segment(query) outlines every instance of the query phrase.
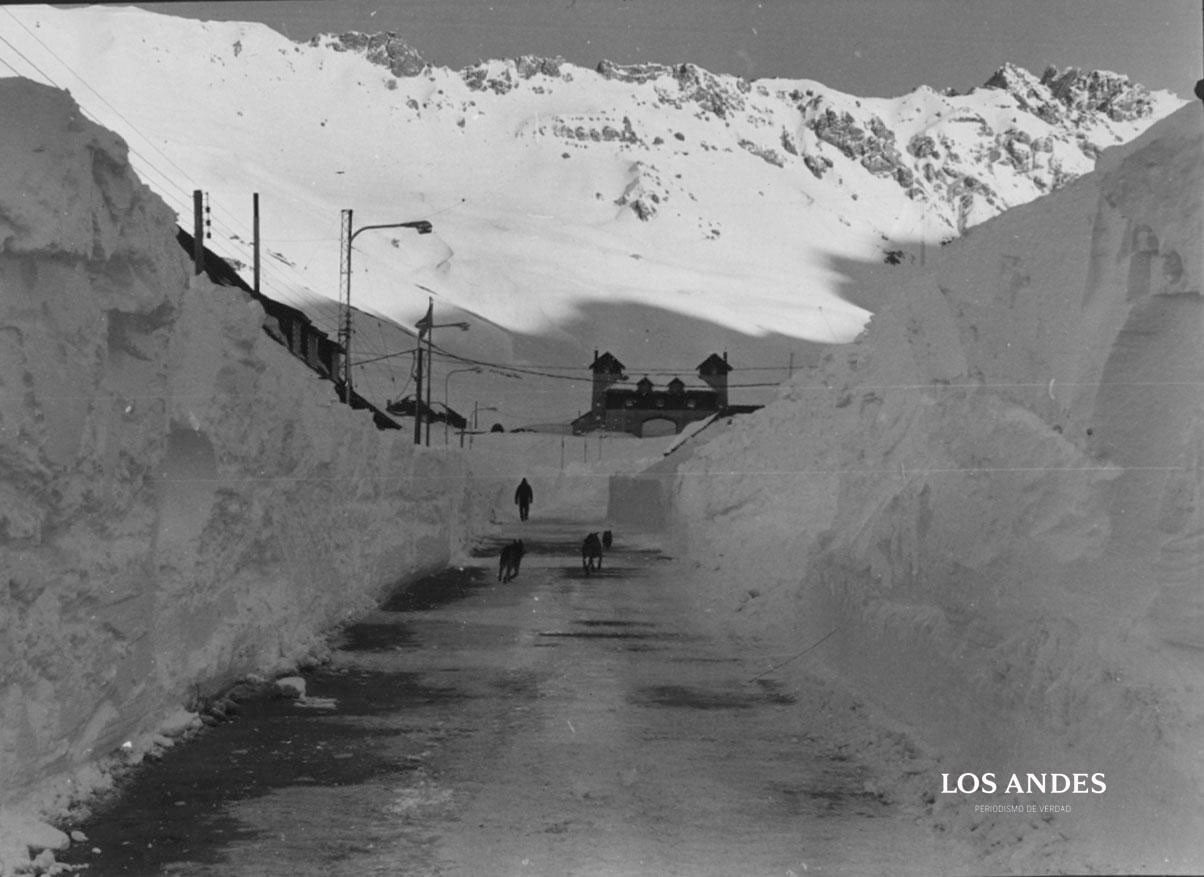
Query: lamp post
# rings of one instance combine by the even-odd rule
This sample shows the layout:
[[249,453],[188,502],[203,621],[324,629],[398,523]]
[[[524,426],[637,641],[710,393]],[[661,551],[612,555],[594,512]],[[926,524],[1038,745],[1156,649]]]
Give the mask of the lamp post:
[[[438,324],[433,322],[433,298],[428,300],[428,310],[426,316],[416,325],[419,329],[418,360],[419,364],[416,385],[418,401],[415,411],[415,444],[421,444],[420,435],[422,382],[421,351],[423,334],[426,334],[428,353],[427,357],[426,402],[429,410],[432,395],[431,386],[433,371],[433,328],[456,327],[466,332],[470,327],[469,322],[461,321]],[[428,415],[425,439],[425,445],[430,446],[430,419]]]
[[[474,402],[472,421],[472,428],[473,436],[470,436],[470,449],[472,444],[473,438],[478,428],[478,411],[498,411],[499,409],[493,406],[480,407],[478,402]],[[461,436],[461,445],[462,447],[463,434]]]
[[420,234],[430,234],[433,229],[432,223],[425,220],[366,225],[353,230],[352,209],[344,209],[341,215],[341,241],[339,318],[338,340],[343,352],[343,381],[345,397],[344,401],[350,406],[352,402],[351,338],[352,334],[351,285],[352,270],[351,265],[352,244],[356,236],[365,231],[378,229],[399,228],[413,228]]
[[449,423],[448,413],[450,412],[449,399],[449,386],[450,378],[454,373],[471,372],[480,373],[483,369],[477,365],[470,367],[453,369],[448,372],[445,377],[445,393],[444,397],[445,419],[445,445],[449,444]]

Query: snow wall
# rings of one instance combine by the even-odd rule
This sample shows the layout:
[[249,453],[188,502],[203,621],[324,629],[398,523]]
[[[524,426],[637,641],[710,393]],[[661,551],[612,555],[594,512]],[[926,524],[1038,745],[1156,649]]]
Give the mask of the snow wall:
[[[1204,667],[1204,515],[1201,511],[1201,459],[1204,454],[1204,341],[1201,302],[1202,114],[1194,104],[1163,121],[1134,143],[1106,153],[1096,171],[1055,195],[1010,211],[935,254],[926,268],[902,269],[863,336],[792,382],[778,402],[742,419],[680,464],[673,492],[673,527],[696,563],[699,610],[736,634],[790,657],[833,631],[832,638],[780,672],[833,671],[911,728],[941,756],[940,772],[1106,772],[1108,792],[1089,801],[1074,795],[1075,813],[1055,821],[1051,836],[1082,843],[1062,864],[1198,872],[1204,864],[1199,817],[1204,808],[1204,714],[1198,698]],[[970,809],[964,796],[935,795],[937,812],[954,828]],[[1040,871],[1058,861],[1032,858],[1000,867]],[[998,842],[1010,829],[977,832]],[[938,793],[939,772],[921,784]],[[983,795],[971,803],[1007,800]]]
[[[416,450],[406,433],[377,431],[369,413],[341,406],[330,383],[322,380],[265,335],[263,309],[241,292],[197,279],[175,239],[175,216],[130,171],[124,142],[85,119],[66,93],[21,80],[0,79],[0,116],[23,123],[0,125],[0,334],[0,564],[0,807],[41,806],[101,779],[92,764],[132,740],[134,749],[172,714],[245,674],[287,669],[321,646],[321,632],[375,602],[400,581],[445,563],[467,529],[468,475],[459,455]],[[0,865],[25,851],[0,825],[0,836],[19,850],[0,849]]]

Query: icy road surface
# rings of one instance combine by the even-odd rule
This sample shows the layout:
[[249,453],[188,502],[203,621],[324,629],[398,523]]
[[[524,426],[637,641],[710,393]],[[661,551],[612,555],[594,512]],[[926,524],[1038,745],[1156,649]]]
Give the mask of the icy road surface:
[[[579,547],[585,524],[534,520],[502,526],[471,564],[429,578],[342,633],[331,664],[308,674],[306,699],[245,702],[239,714],[136,773],[118,805],[79,826],[89,837],[58,860],[92,864],[92,875],[677,875],[928,874],[973,871],[969,850],[939,845],[918,806],[900,803],[841,732],[866,721],[861,706],[819,683],[785,689],[764,664],[689,625],[687,567],[661,554],[650,540],[619,533],[600,573],[583,574]],[[504,585],[496,582],[496,547],[517,535],[528,548],[519,577]]]

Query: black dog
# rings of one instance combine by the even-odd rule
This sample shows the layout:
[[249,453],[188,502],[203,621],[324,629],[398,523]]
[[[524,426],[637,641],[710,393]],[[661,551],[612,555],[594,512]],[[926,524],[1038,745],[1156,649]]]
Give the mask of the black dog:
[[601,569],[602,563],[602,543],[597,533],[595,532],[587,535],[583,542],[582,549],[582,561],[584,573],[588,576],[593,569]]
[[602,545],[604,549],[608,550],[612,547],[613,541],[612,530],[605,530],[602,534]]
[[525,551],[522,540],[515,540],[510,544],[504,547],[500,553],[499,564],[498,581],[508,582],[518,575],[521,561]]

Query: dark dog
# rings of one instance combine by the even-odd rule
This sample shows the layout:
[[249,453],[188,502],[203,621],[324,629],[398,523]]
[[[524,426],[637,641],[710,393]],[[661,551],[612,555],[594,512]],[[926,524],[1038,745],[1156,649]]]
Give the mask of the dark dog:
[[518,575],[521,561],[525,551],[522,540],[515,540],[501,550],[499,561],[498,581],[508,582]]
[[602,545],[605,550],[610,550],[613,543],[612,530],[607,530],[602,533]]
[[595,532],[587,535],[583,542],[582,549],[582,561],[584,573],[588,576],[593,569],[601,569],[602,563],[602,543],[597,533]]

